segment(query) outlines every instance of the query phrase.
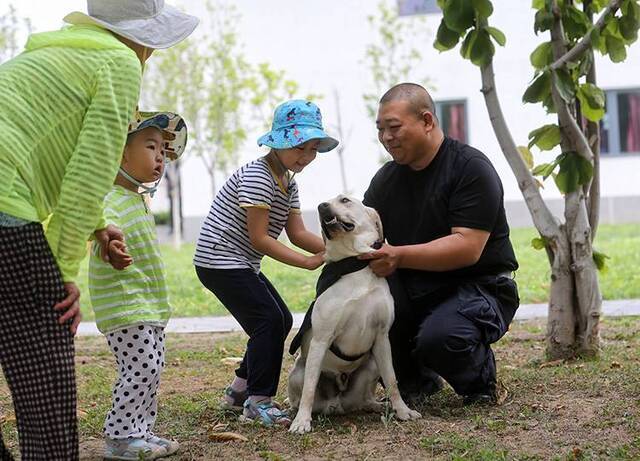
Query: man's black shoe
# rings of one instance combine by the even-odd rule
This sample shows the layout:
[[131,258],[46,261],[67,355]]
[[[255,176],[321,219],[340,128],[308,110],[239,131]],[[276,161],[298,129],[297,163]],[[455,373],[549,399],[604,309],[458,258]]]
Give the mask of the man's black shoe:
[[477,393],[464,396],[463,401],[463,405],[468,406],[470,405],[487,406],[497,405],[497,398],[495,393]]

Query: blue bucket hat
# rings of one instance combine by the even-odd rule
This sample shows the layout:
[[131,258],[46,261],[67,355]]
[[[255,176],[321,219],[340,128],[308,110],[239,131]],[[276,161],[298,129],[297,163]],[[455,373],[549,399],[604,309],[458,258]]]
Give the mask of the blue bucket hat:
[[265,145],[275,149],[283,149],[292,148],[311,140],[319,139],[318,152],[327,152],[333,149],[338,145],[338,141],[326,134],[322,125],[322,118],[320,110],[313,102],[302,100],[291,100],[282,104],[275,109],[271,131],[260,137],[257,142],[259,146]]

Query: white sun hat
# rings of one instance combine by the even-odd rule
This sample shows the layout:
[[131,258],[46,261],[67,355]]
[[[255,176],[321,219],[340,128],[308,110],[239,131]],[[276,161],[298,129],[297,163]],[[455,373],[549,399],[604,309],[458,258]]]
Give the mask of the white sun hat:
[[109,30],[134,42],[152,49],[161,49],[168,48],[180,42],[190,35],[198,24],[199,19],[194,16],[184,13],[172,6],[165,4],[164,0],[87,0],[87,8],[88,14],[81,12],[72,12],[65,17],[64,21],[71,24],[93,24]]

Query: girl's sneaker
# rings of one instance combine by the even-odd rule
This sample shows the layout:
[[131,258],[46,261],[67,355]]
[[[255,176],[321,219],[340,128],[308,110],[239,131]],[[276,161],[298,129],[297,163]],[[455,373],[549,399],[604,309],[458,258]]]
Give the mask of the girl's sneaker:
[[167,450],[163,447],[142,438],[129,438],[125,439],[105,439],[106,443],[104,457],[105,460],[120,460],[127,461],[154,460],[167,455]]
[[166,452],[165,456],[170,456],[179,451],[180,445],[178,442],[164,438],[152,434],[146,437],[147,442],[149,442],[164,448]]
[[239,412],[243,411],[243,403],[247,400],[247,396],[246,391],[242,392],[235,391],[231,386],[224,389],[225,396],[221,402],[221,408],[225,409]]
[[286,426],[290,426],[291,420],[286,411],[279,409],[272,401],[257,403],[247,399],[244,404],[243,414],[239,418],[241,422],[250,423],[258,423],[267,426],[279,425]]

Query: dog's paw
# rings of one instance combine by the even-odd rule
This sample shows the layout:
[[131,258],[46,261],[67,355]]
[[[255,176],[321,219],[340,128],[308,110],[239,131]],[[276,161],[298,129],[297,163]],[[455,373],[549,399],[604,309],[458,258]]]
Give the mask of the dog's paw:
[[298,434],[302,434],[307,433],[311,431],[311,419],[304,419],[296,417],[291,424],[289,428],[289,432]]
[[419,419],[422,417],[420,413],[405,406],[404,408],[397,409],[395,410],[397,418],[404,421],[411,420]]

